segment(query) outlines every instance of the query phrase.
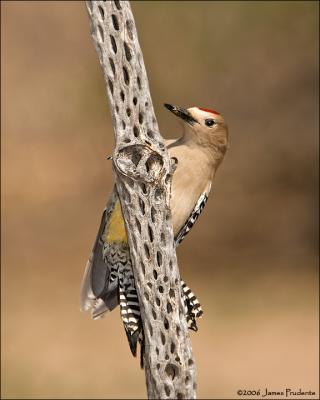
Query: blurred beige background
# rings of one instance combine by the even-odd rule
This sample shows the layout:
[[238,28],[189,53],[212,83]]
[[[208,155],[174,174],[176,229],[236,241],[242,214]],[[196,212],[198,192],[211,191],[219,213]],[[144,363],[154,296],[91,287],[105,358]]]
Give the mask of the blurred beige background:
[[[198,373],[198,398],[237,399],[237,389],[282,391],[286,388],[318,391],[318,303],[317,299],[318,157],[318,2],[195,2],[136,2],[132,4],[161,131],[165,137],[179,135],[179,123],[161,104],[167,102],[187,107],[196,105],[220,110],[229,122],[231,147],[216,178],[212,195],[200,220],[178,251],[181,274],[197,294],[205,310],[199,332],[191,335]],[[84,267],[95,237],[102,210],[112,186],[111,164],[105,158],[112,153],[113,133],[102,75],[89,31],[89,22],[83,2],[3,1],[1,5],[2,120],[2,398],[145,398],[144,374],[131,356],[117,310],[98,322],[79,312],[79,290]]]

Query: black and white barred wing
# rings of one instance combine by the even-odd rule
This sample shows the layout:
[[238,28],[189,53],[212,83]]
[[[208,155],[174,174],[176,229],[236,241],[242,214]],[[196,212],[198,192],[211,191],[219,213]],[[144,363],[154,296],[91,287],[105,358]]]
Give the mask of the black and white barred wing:
[[[185,312],[189,329],[196,331],[198,330],[196,319],[202,317],[203,313],[200,303],[197,298],[185,282],[181,280],[182,296],[185,308]],[[179,232],[175,239],[175,243],[176,247],[179,245],[191,229],[200,215],[204,208],[208,198],[206,192],[202,193],[189,217]]]
[[175,239],[176,248],[179,245],[191,229],[200,215],[204,208],[208,198],[206,192],[202,193],[189,217],[179,232]]

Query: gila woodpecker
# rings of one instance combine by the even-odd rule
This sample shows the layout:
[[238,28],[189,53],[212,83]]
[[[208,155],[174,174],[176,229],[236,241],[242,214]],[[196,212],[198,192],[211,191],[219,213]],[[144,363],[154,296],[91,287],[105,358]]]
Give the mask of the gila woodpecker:
[[[172,180],[170,205],[176,246],[178,246],[192,227],[206,204],[210,191],[212,182],[218,167],[221,163],[228,147],[228,130],[224,119],[217,111],[196,107],[186,109],[168,104],[164,106],[183,121],[183,133],[180,138],[167,140],[166,144],[170,157],[174,157],[178,160],[177,167]],[[81,310],[86,311],[91,309],[93,318],[99,318],[120,304],[120,313],[132,353],[136,355],[138,340],[143,347],[143,336],[138,297],[136,291],[129,250],[127,236],[119,199],[114,189],[103,215],[99,231],[90,257],[87,264],[82,284],[81,301]],[[203,312],[197,299],[185,283],[181,280],[181,291],[188,325],[190,329],[197,331],[196,318],[200,317]]]

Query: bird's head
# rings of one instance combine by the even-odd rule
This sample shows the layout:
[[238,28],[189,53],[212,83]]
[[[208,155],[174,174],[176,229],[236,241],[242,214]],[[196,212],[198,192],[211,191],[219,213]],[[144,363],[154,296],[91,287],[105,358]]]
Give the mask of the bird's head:
[[197,107],[188,108],[188,109],[168,104],[164,104],[165,107],[177,116],[183,121],[185,128],[185,134],[189,139],[194,141],[198,144],[205,147],[213,148],[224,155],[228,146],[228,127],[222,115],[214,110]]

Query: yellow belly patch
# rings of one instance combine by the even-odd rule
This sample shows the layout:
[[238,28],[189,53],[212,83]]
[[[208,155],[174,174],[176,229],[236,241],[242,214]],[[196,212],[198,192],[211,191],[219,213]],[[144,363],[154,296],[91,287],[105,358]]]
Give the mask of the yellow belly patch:
[[114,208],[111,214],[103,235],[102,238],[104,242],[127,242],[127,236],[123,216],[120,203],[118,199],[115,203]]

